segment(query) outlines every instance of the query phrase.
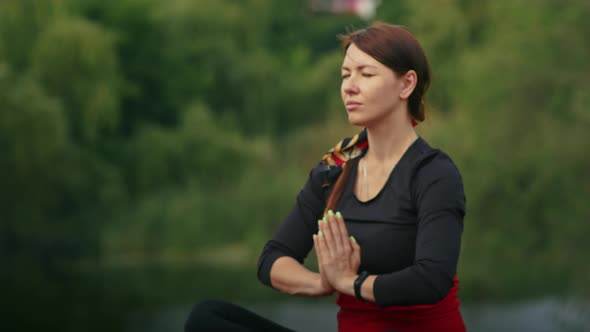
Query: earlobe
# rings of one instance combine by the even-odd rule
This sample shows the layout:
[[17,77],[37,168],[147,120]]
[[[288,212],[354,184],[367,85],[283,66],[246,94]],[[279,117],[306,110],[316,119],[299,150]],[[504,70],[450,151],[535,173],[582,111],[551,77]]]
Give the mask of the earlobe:
[[406,74],[401,77],[402,83],[402,89],[400,92],[400,97],[403,99],[408,99],[412,93],[416,86],[417,82],[417,75],[415,71],[413,70],[409,70]]

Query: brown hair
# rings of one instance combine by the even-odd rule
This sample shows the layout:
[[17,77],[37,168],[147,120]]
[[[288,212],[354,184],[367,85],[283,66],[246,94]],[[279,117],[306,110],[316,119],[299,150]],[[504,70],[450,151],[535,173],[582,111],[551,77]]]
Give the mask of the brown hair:
[[353,163],[358,163],[359,158],[355,158],[342,165],[342,171],[332,188],[332,191],[327,201],[326,206],[324,213],[326,213],[328,210],[337,211],[337,206],[340,200],[342,194],[347,183],[346,179],[347,179],[350,173],[350,169],[352,169]]
[[339,36],[343,43],[342,47],[344,54],[351,44],[355,44],[359,49],[371,56],[376,60],[391,69],[398,75],[404,75],[410,70],[414,70],[417,75],[417,81],[416,86],[409,98],[408,103],[408,110],[415,121],[424,121],[425,115],[423,97],[429,87],[431,74],[429,65],[423,49],[417,40],[409,30],[403,26],[378,22],[365,29],[356,30],[348,34]]
[[[395,74],[400,76],[405,74],[410,70],[414,70],[418,76],[416,86],[408,100],[408,110],[414,121],[423,122],[425,118],[425,110],[423,97],[429,87],[431,74],[429,65],[422,47],[410,31],[405,26],[377,22],[367,28],[354,31],[345,35],[338,36],[342,41],[342,49],[344,54],[351,44],[355,44],[358,48],[392,70]],[[326,209],[335,211],[347,182],[352,164],[357,163],[359,158],[355,158],[342,165],[342,172],[334,184],[326,205]]]

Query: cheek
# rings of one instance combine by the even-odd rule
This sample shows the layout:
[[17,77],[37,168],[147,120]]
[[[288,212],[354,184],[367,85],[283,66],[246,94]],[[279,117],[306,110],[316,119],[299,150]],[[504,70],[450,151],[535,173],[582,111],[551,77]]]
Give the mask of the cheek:
[[396,95],[391,86],[381,86],[372,90],[370,96],[367,96],[372,109],[378,113],[387,112],[396,107],[398,103],[398,99]]
[[391,82],[387,82],[387,84],[383,84],[380,88],[379,92],[383,99],[388,101],[389,99],[390,103],[395,103],[399,99],[399,95],[400,91],[399,86],[396,84]]
[[372,101],[380,104],[384,103],[388,103],[388,101],[393,101],[395,97],[396,92],[394,88],[391,84],[385,84],[382,82],[371,82],[371,84],[367,86],[366,90],[368,99]]

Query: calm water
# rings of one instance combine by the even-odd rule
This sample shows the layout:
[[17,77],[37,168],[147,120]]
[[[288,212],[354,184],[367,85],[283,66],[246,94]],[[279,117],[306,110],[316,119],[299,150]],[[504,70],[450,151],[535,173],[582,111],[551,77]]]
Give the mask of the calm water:
[[[461,308],[468,331],[489,332],[495,331],[510,332],[552,332],[556,331],[565,332],[575,332],[590,331],[590,303],[583,304],[572,300],[566,300],[554,298],[545,298],[535,300],[506,304],[462,304]],[[297,331],[308,331],[313,332],[336,331],[336,318],[337,305],[328,303],[301,303],[279,303],[263,305],[241,305],[270,319]],[[190,309],[189,306],[162,308],[159,312],[151,313],[136,313],[130,318],[128,331],[133,332],[137,331],[154,332],[182,331],[184,321]]]

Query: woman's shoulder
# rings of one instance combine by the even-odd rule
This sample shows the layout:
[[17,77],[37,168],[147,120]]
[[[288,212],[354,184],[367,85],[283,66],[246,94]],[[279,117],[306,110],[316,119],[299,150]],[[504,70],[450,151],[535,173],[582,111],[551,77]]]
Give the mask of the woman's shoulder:
[[427,141],[422,138],[419,138],[419,143],[413,158],[413,175],[415,179],[424,180],[432,180],[444,178],[452,178],[461,179],[461,175],[458,167],[449,155],[441,149],[432,147]]
[[[418,205],[423,209],[455,207],[464,216],[466,203],[463,181],[459,169],[449,155],[440,149],[433,148],[423,140],[414,168],[411,183],[411,192]],[[427,201],[424,200],[428,197]]]

